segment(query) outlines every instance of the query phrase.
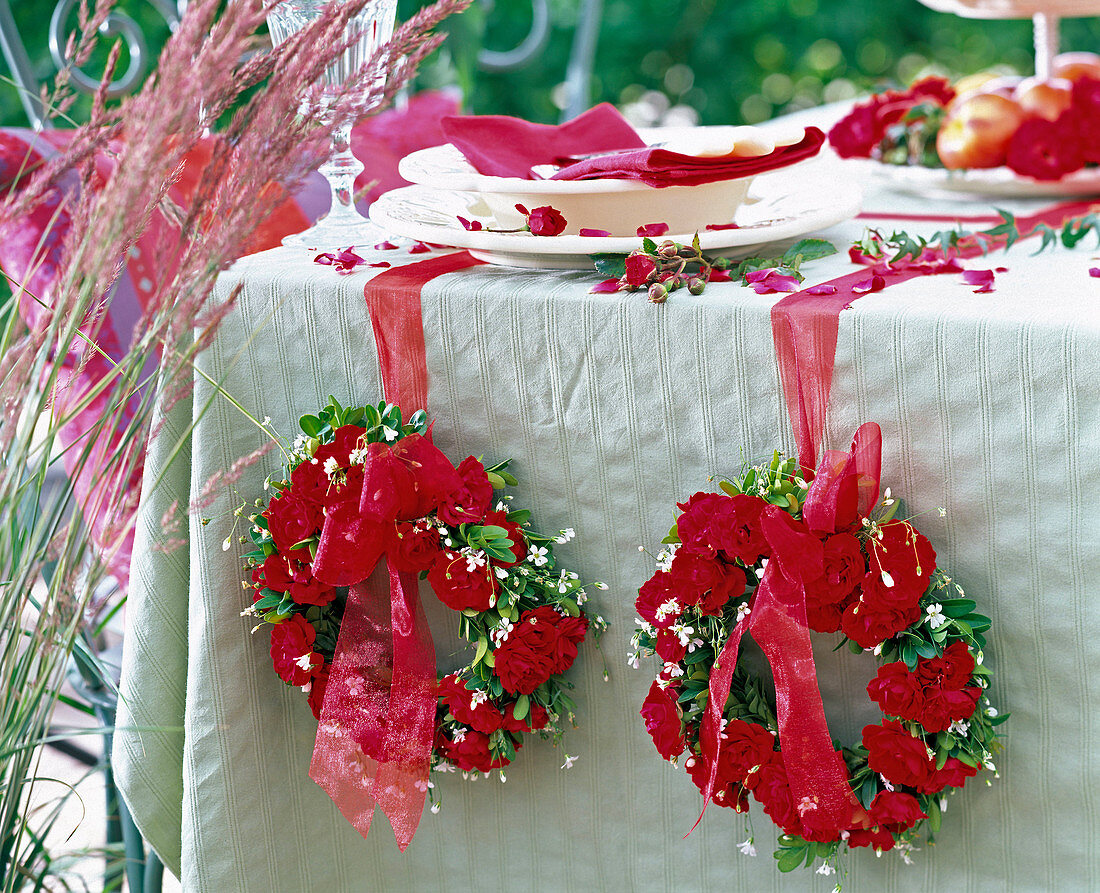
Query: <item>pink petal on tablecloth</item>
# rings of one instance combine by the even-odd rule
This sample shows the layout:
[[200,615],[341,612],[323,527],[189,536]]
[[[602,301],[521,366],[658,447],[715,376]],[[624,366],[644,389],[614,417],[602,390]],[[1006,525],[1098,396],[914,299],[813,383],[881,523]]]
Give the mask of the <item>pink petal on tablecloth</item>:
[[616,278],[604,280],[594,286],[590,289],[590,293],[611,293],[619,291],[620,280]]
[[610,237],[610,233],[611,232],[599,229],[581,228],[579,231],[579,235],[583,237]]

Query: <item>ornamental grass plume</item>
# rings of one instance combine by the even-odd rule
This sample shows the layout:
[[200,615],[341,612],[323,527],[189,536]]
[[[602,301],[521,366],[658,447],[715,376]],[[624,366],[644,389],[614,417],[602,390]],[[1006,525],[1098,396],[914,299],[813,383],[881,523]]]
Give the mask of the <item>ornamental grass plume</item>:
[[[216,303],[211,295],[217,275],[250,249],[258,229],[299,182],[325,158],[333,121],[370,114],[388,102],[441,40],[432,29],[470,0],[441,0],[404,24],[361,70],[327,98],[328,114],[322,116],[318,81],[350,42],[344,30],[368,0],[335,2],[315,21],[270,52],[250,56],[271,3],[192,0],[139,94],[109,106],[106,92],[119,51],[113,48],[87,122],[75,129],[61,150],[0,185],[0,239],[26,237],[26,223],[49,207],[41,236],[20,269],[7,271],[13,294],[0,311],[0,674],[6,681],[0,700],[0,893],[36,887],[56,866],[43,841],[57,811],[32,814],[29,805],[37,773],[36,748],[46,733],[70,656],[77,651],[88,674],[95,677],[96,594],[112,576],[125,586],[144,453],[158,413],[189,390],[197,354],[207,346],[235,298]],[[128,345],[101,346],[106,317],[128,258],[139,245],[143,256],[156,259],[151,286]],[[80,31],[68,44],[75,65],[88,59],[114,0],[96,0],[93,11],[80,4]],[[196,152],[208,156],[186,209],[174,204],[169,193]],[[57,116],[70,107],[73,98],[66,69],[46,98]],[[49,249],[65,232],[59,263]],[[94,685],[112,690],[107,678],[93,678]],[[154,413],[154,379],[161,397]]]

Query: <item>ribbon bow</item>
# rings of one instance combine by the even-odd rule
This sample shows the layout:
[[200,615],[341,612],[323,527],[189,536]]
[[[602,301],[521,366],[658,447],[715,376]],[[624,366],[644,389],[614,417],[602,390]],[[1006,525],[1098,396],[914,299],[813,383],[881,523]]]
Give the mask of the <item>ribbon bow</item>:
[[392,444],[368,444],[361,494],[328,509],[313,566],[314,577],[330,586],[350,586],[320,717],[309,775],[327,792],[348,821],[366,837],[377,804],[390,820],[399,848],[404,851],[416,832],[426,796],[437,704],[434,644],[419,596],[417,576],[388,564],[389,592],[375,570],[393,538],[394,522],[424,517],[462,483],[457,471],[427,436],[411,435]]
[[849,787],[847,769],[840,754],[833,748],[818,687],[807,621],[806,586],[823,575],[823,549],[821,537],[853,526],[872,509],[878,499],[881,444],[879,425],[869,422],[858,429],[849,452],[826,451],[805,501],[801,526],[784,510],[771,505],[761,513],[761,527],[772,553],[753,599],[750,613],[736,625],[715,663],[709,682],[709,696],[700,731],[702,751],[710,766],[700,821],[716,789],[722,717],[730,689],[742,636],[748,631],[766,655],[775,680],[779,739],[793,799],[804,825],[814,833],[835,837],[843,830],[863,825],[868,818]]

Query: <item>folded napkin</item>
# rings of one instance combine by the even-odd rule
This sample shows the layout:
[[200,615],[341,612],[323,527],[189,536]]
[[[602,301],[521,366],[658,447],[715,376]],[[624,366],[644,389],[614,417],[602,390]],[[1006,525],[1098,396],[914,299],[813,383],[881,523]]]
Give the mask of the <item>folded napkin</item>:
[[583,159],[559,159],[558,163],[575,161],[553,175],[552,179],[575,180],[602,178],[635,179],[657,188],[678,185],[692,186],[728,179],[746,177],[789,165],[816,155],[825,141],[825,136],[819,128],[809,127],[800,141],[792,145],[780,146],[765,155],[745,157],[734,154],[715,156],[693,156],[649,147]]
[[442,132],[480,174],[492,176],[531,179],[531,167],[550,162],[559,157],[570,157],[598,152],[645,149],[646,143],[612,105],[603,102],[566,123],[556,126],[531,123],[518,118],[503,116],[451,116],[442,118]]

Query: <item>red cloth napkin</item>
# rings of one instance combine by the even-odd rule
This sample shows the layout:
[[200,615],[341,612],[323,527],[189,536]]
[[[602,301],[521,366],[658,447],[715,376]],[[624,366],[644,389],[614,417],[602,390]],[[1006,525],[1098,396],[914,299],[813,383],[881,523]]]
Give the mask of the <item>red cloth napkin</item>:
[[558,126],[537,124],[506,116],[451,116],[442,118],[443,134],[482,175],[531,179],[531,166],[552,162],[558,157],[569,157],[597,152],[645,149],[646,143],[612,105],[603,102],[570,121]]
[[658,148],[646,148],[576,161],[555,174],[551,179],[574,180],[602,178],[635,179],[657,188],[678,185],[692,186],[722,180],[746,177],[789,165],[813,156],[819,151],[825,140],[824,132],[814,127],[808,127],[801,141],[792,145],[779,147],[769,154],[755,157],[718,156],[704,157],[685,155]]

